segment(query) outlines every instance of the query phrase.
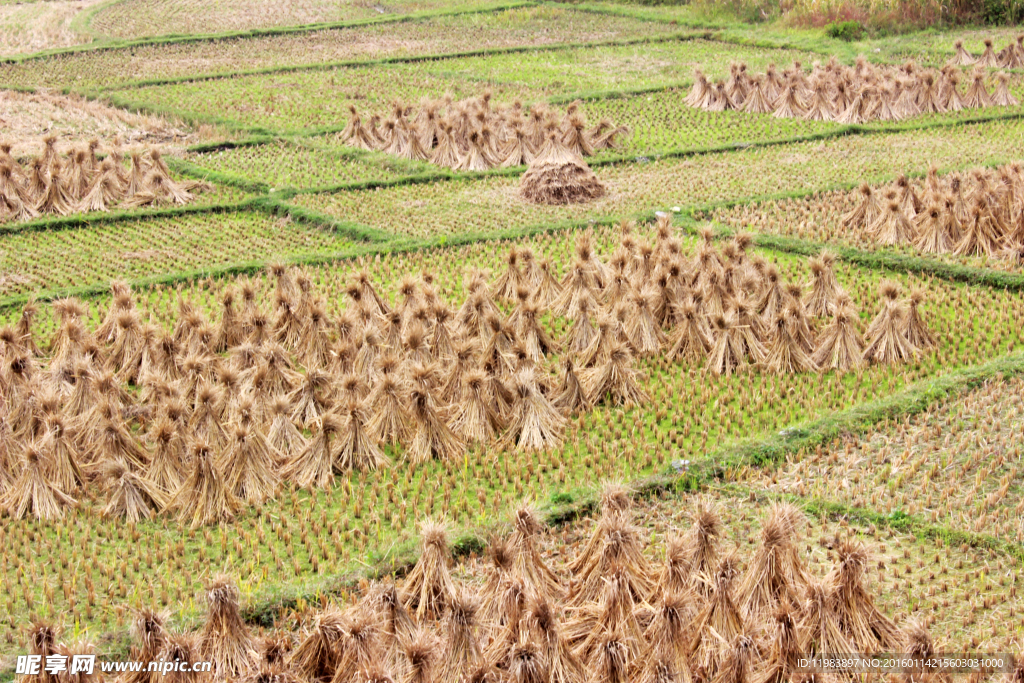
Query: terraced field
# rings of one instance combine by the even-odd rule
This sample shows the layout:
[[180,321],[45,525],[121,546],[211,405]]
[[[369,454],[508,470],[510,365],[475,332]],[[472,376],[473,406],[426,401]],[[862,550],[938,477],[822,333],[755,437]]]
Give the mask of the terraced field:
[[[0,87],[31,91],[1,101],[46,103],[20,112],[11,153],[25,169],[50,131],[68,148],[96,130],[104,154],[118,130],[80,124],[90,108],[164,130],[169,178],[212,183],[191,204],[24,220],[0,207],[0,583],[0,681],[10,680],[32,622],[61,623],[63,640],[84,635],[104,657],[127,656],[136,609],[166,610],[174,633],[202,627],[210,583],[223,571],[238,585],[245,627],[298,648],[334,606],[350,608],[371,579],[396,575],[403,590],[416,581],[417,523],[430,517],[449,523],[454,578],[461,588],[484,592],[508,512],[529,501],[552,527],[536,536],[540,554],[562,581],[603,514],[599,488],[610,481],[632,484],[639,553],[657,567],[671,536],[697,533],[688,516],[700,504],[718,506],[721,573],[750,570],[766,521],[781,502],[797,506],[796,544],[810,574],[823,579],[852,542],[868,551],[861,579],[883,615],[909,638],[920,624],[945,651],[1019,652],[1024,636],[1017,577],[1022,570],[1024,272],[1012,258],[1014,222],[997,257],[923,255],[908,247],[884,247],[842,222],[865,182],[881,195],[904,173],[919,188],[932,165],[942,175],[998,166],[1003,186],[980,198],[1019,218],[1024,129],[1021,105],[980,107],[857,125],[690,107],[686,104],[695,68],[718,80],[742,62],[750,73],[866,57],[876,64],[942,65],[960,36],[975,55],[990,34],[1000,49],[1016,36],[1012,29],[942,31],[841,43],[819,31],[702,16],[690,5],[399,0],[392,2],[117,0],[84,9],[51,48],[92,41],[94,45],[0,62]],[[523,166],[464,172],[343,143],[351,105],[365,118],[426,100],[476,98],[489,90],[489,106],[546,104],[559,115],[575,103],[590,126],[606,119],[627,128],[614,146],[586,158],[605,194],[586,203],[547,206],[523,198]],[[18,505],[40,457],[68,434],[89,465],[48,508]],[[844,370],[793,369],[842,323],[857,340],[886,338],[900,348]],[[129,475],[164,456],[166,429],[181,430],[180,483],[143,500],[137,521],[111,501],[140,482]],[[462,441],[470,389],[503,372],[509,411],[487,439]],[[238,484],[240,444],[272,422],[295,443],[275,444],[263,497]],[[393,438],[348,441],[392,371],[402,377]],[[575,375],[587,400],[555,413],[540,447],[522,439],[526,400],[570,396]],[[225,515],[199,519],[207,502],[182,497],[222,472],[233,472],[241,501]],[[773,341],[723,372],[721,338],[758,329]],[[692,309],[701,311],[709,348],[696,356],[667,350]],[[583,279],[599,293],[593,305],[543,296]],[[613,366],[637,394],[601,384],[598,369]],[[459,425],[452,457],[442,457],[443,429],[430,421]],[[326,452],[323,478],[301,479],[303,462]],[[836,277],[830,308],[817,307],[825,271]],[[22,32],[0,45],[9,54],[36,45]],[[335,461],[365,448],[379,455],[373,464]],[[806,618],[813,605],[812,581],[793,606]],[[1024,75],[1011,68],[1008,92],[1024,100]],[[93,457],[103,447],[119,452],[121,470]],[[81,95],[74,114],[51,89]],[[694,579],[695,615],[711,590]],[[599,341],[575,348],[587,325]],[[918,325],[932,336],[903,346]],[[983,82],[992,91],[1001,76],[989,68]],[[801,338],[782,349],[786,324]],[[752,633],[770,629],[744,612]],[[124,145],[158,144],[141,133]],[[15,11],[0,0],[0,24]]]
[[[857,190],[833,190],[802,198],[774,200],[734,206],[716,210],[710,214],[717,222],[734,230],[744,230],[793,237],[803,240],[853,248],[878,253],[892,253],[906,257],[924,256],[947,263],[972,268],[982,268],[1019,273],[1023,267],[1012,254],[1000,251],[991,254],[973,255],[949,253],[939,254],[923,254],[911,244],[895,246],[880,246],[863,225],[851,230],[841,219],[856,208],[860,194]],[[879,185],[880,191],[884,192],[890,184]]]
[[197,167],[196,173],[200,175],[206,170],[231,175],[241,180],[263,183],[272,188],[325,188],[369,182],[392,182],[407,176],[436,172],[437,168],[421,162],[396,159],[389,155],[368,153],[350,148],[331,146],[323,140],[306,140],[297,142],[280,142],[189,153],[183,158]]
[[30,53],[50,48],[74,46],[88,41],[88,37],[73,29],[73,23],[77,15],[90,6],[97,4],[100,0],[90,0],[83,2],[76,0],[58,0],[47,2],[43,1],[29,2],[0,2],[0,55],[8,55]]
[[307,71],[298,71],[189,83],[148,86],[110,92],[111,100],[131,108],[143,107],[153,111],[174,110],[196,120],[229,122],[236,126],[280,132],[329,127],[343,128],[350,103],[375,112],[388,107],[395,99],[409,103],[450,94],[455,99],[479,96],[488,87],[496,101],[508,103],[517,98],[527,103],[555,97],[633,88],[639,82],[650,88],[686,84],[692,77],[693,66],[700,62],[709,75],[720,77],[727,74],[730,61],[740,58],[762,67],[772,60],[781,63],[813,57],[807,53],[745,49],[724,59],[714,43],[704,40],[670,40],[619,46],[533,50],[518,53],[420,61],[376,67],[354,67]]
[[283,3],[276,0],[262,0],[200,2],[161,0],[121,0],[106,5],[90,18],[89,29],[106,36],[120,38],[134,38],[172,34],[205,34],[286,26],[374,20],[383,15],[412,15],[446,9],[479,10],[494,6],[478,0],[464,0],[443,3],[436,0],[397,0],[385,5],[349,1],[337,3],[327,3],[310,0]]
[[523,7],[467,14],[461,13],[442,15],[419,21],[383,21],[375,24],[248,37],[150,44],[127,48],[61,54],[13,64],[0,64],[0,83],[10,86],[85,89],[112,88],[139,81],[186,79],[201,75],[345,62],[370,61],[427,54],[434,55],[515,47],[528,43],[535,45],[627,40],[673,34],[682,30],[672,25],[614,17],[595,25],[588,14],[561,8]]
[[346,250],[351,242],[314,227],[297,223],[285,217],[277,218],[261,213],[198,213],[166,218],[124,220],[62,230],[22,232],[0,236],[0,295],[4,298],[36,292],[54,292],[105,285],[113,280],[141,280],[174,272],[202,271],[228,265],[315,253],[332,253]]
[[588,204],[564,207],[540,206],[526,203],[518,194],[518,180],[515,176],[402,185],[396,187],[338,193],[300,194],[289,201],[298,206],[396,234],[418,236],[470,232],[483,234],[565,222],[581,223],[606,217],[633,216],[676,207],[696,207],[833,187],[857,185],[860,180],[891,180],[901,173],[923,173],[933,164],[942,167],[1010,162],[1024,151],[1024,126],[1016,119],[944,129],[942,134],[929,130],[883,135],[846,136],[830,139],[675,158],[649,159],[597,167],[596,172],[609,189],[606,197]]
[[897,509],[961,531],[984,534],[1018,543],[1024,540],[1022,520],[1020,477],[1022,413],[1022,383],[1020,378],[990,382],[981,388],[894,423],[884,425],[838,446],[832,455],[801,453],[768,480],[761,477],[748,483],[752,487],[816,498],[835,500],[857,508],[868,508],[888,515]]
[[[640,385],[659,409],[601,407],[571,423],[564,447],[523,460],[512,451],[475,448],[459,463],[434,463],[411,471],[398,464],[378,475],[353,474],[316,496],[316,506],[331,524],[358,524],[362,531],[314,554],[320,558],[284,566],[279,538],[268,537],[258,529],[266,518],[311,505],[307,493],[294,493],[261,510],[247,513],[221,531],[227,541],[209,530],[180,539],[177,550],[147,558],[121,580],[127,589],[141,572],[172,576],[180,563],[207,557],[207,545],[222,547],[217,562],[226,562],[244,575],[289,572],[288,584],[307,582],[346,558],[374,557],[379,548],[410,539],[416,518],[440,514],[463,524],[487,518],[488,511],[526,496],[539,497],[552,490],[578,490],[597,479],[628,479],[662,470],[676,455],[715,452],[743,438],[764,438],[791,424],[812,420],[887,396],[938,373],[971,366],[1020,347],[1024,305],[1016,295],[909,277],[898,278],[904,289],[923,288],[926,293],[923,314],[941,344],[909,367],[879,366],[846,375],[807,373],[781,376],[756,373],[717,378],[708,376],[701,367],[668,363],[662,358],[643,360],[637,365],[644,378]],[[407,272],[436,274],[433,281],[438,295],[456,308],[463,304],[462,274],[471,267],[499,273],[508,244],[478,243],[466,247],[388,256],[375,263],[375,287],[382,293],[394,292]],[[258,302],[270,300],[275,286],[272,278],[259,274],[239,280],[195,278],[140,288],[136,294],[142,317],[170,329],[175,325],[182,299],[214,319],[224,292],[252,285]],[[340,315],[344,289],[362,267],[355,259],[303,269],[317,292],[326,298],[329,315]],[[851,294],[865,324],[874,316],[881,273],[847,266],[836,271],[840,282]],[[48,565],[42,556],[32,563],[37,580],[29,593],[11,600],[17,612],[30,609],[60,586],[61,564]],[[557,233],[518,241],[515,246],[552,258],[560,274],[572,256],[573,245]],[[53,603],[53,612],[85,604],[101,625],[112,626],[124,619],[116,600],[90,604],[83,585],[78,596]],[[178,575],[152,594],[159,604],[173,605],[206,575],[199,569]],[[176,530],[164,519],[136,526],[143,547],[166,547]],[[761,252],[778,266],[786,282],[799,282],[809,277],[804,259]],[[117,547],[98,545],[89,550],[98,569],[119,564]],[[595,243],[605,256],[618,238],[615,229],[598,230]],[[109,303],[100,296],[89,310],[88,323],[99,324]],[[39,522],[19,522],[8,531],[16,538],[32,535]],[[566,320],[552,319],[549,326],[555,339],[564,339],[569,327]],[[965,321],[957,312],[965,309],[1001,311],[997,317],[975,315]],[[40,331],[45,338],[55,332],[50,315],[40,315]],[[252,217],[232,219],[247,236],[253,234]],[[446,481],[444,490],[432,494],[427,482]],[[496,458],[509,469],[495,471],[487,466]],[[389,486],[388,500],[378,499],[382,484]],[[77,513],[87,520],[96,514],[87,508]],[[9,314],[16,321],[21,312],[15,307]],[[82,531],[96,535],[92,522]],[[280,246],[280,255],[286,259],[288,247]]]

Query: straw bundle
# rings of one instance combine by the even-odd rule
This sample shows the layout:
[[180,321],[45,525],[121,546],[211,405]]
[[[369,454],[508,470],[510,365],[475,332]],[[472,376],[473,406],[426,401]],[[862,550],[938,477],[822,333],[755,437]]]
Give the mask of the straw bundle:
[[239,612],[238,589],[225,575],[216,576],[206,589],[208,608],[207,618],[201,634],[200,648],[204,657],[213,662],[214,674],[221,677],[234,678],[250,672],[255,668],[257,656],[256,644]]
[[810,371],[814,371],[818,369],[811,356],[801,346],[798,341],[798,333],[796,329],[796,319],[792,309],[787,308],[783,313],[777,316],[774,322],[774,329],[773,338],[763,363],[764,367],[769,371],[777,374]]
[[544,601],[558,599],[562,593],[562,588],[558,577],[543,560],[538,545],[538,536],[544,531],[544,525],[539,519],[536,510],[528,506],[522,506],[513,513],[513,532],[510,537],[509,544],[512,555],[512,575],[522,580],[536,599]]
[[298,485],[308,488],[326,488],[333,481],[335,465],[337,458],[337,435],[341,433],[344,427],[342,420],[336,414],[326,414],[321,419],[318,431],[314,432],[313,437],[302,450],[285,463],[282,473],[284,478],[295,481]]
[[493,105],[490,92],[486,91],[479,97],[455,102],[449,96],[441,100],[424,100],[418,110],[397,103],[381,128],[376,127],[381,115],[373,115],[366,124],[354,106],[350,106],[350,119],[338,139],[353,146],[369,150],[380,150],[409,159],[428,160],[434,164],[460,170],[484,171],[490,168],[518,166],[532,161],[540,152],[547,135],[554,135],[559,143],[580,156],[615,147],[617,137],[629,132],[605,119],[595,126],[589,128],[577,102],[570,104],[563,117],[542,105],[536,105],[527,113],[518,101],[509,106]]
[[309,632],[292,654],[291,663],[306,680],[326,682],[332,679],[337,668],[340,656],[339,649],[347,624],[340,610],[333,607],[329,607],[315,616]]
[[369,425],[370,418],[363,402],[352,399],[346,405],[343,413],[341,426],[337,439],[338,452],[335,456],[334,467],[336,471],[345,472],[353,470],[371,471],[387,465],[389,460],[380,448],[376,437]]
[[820,581],[812,579],[809,583],[798,629],[804,634],[803,652],[810,656],[825,657],[832,655],[856,652],[860,651],[855,643],[844,632],[840,612],[838,587],[830,578]]
[[906,314],[903,321],[905,327],[904,332],[906,338],[912,346],[923,349],[936,346],[936,342],[933,336],[922,319],[919,308],[925,297],[925,292],[920,289],[914,289],[906,303]]
[[525,370],[517,373],[514,379],[514,401],[507,431],[500,442],[510,446],[514,443],[518,448],[528,451],[540,451],[559,446],[564,432],[566,420],[545,395],[541,391],[536,377],[532,371]]
[[[166,639],[164,645],[156,659],[162,661],[174,661],[191,662],[198,661],[202,655],[200,646],[197,642],[197,638],[191,634],[185,633],[170,633]],[[194,683],[195,676],[192,672],[172,671],[165,676],[161,675],[160,680],[169,683]]]
[[[78,212],[107,211],[117,205],[128,207],[170,203],[184,204],[194,199],[192,192],[212,189],[208,183],[189,181],[180,184],[170,178],[170,172],[157,149],[140,149],[132,151],[130,168],[125,170],[119,161],[123,156],[118,148],[112,148],[102,163],[92,163],[99,141],[91,141],[87,149],[74,142],[65,156],[55,150],[56,138],[47,138],[42,153],[24,169],[8,153],[0,157],[0,222],[11,220],[30,220],[42,214],[66,215]],[[122,182],[122,173],[133,178],[131,183]]]
[[243,426],[236,426],[221,467],[225,475],[225,483],[231,494],[248,503],[258,504],[274,496],[280,481],[275,465],[281,457],[270,445],[262,433]]
[[123,518],[130,524],[137,524],[140,520],[151,518],[161,511],[168,505],[168,497],[158,485],[146,478],[127,470],[124,466],[116,462],[106,463],[103,469],[103,476],[106,482],[108,501],[102,512],[103,517]]
[[[731,71],[729,81],[710,82],[698,69],[691,91],[684,101],[689,106],[712,112],[734,110],[755,114],[770,114],[777,118],[797,118],[855,124],[876,120],[899,120],[924,113],[954,111],[964,106],[985,107],[997,104],[986,94],[980,97],[975,84],[964,94],[958,91],[959,69],[948,66],[940,70],[919,68],[913,61],[900,66],[869,64],[861,59],[852,67],[839,64],[835,59],[825,64],[816,63],[808,73],[798,62],[780,75],[772,65],[762,74],[751,74],[742,63]],[[975,83],[984,89],[984,67],[1016,67],[1021,57],[1013,43],[998,56],[993,52],[989,41],[984,55],[976,61],[959,43],[956,56],[949,63],[957,66],[978,63],[981,70],[975,74]]]
[[167,509],[177,512],[177,519],[193,528],[220,521],[230,521],[241,508],[241,503],[229,489],[224,476],[215,466],[209,445],[204,442],[196,442],[192,447],[192,470],[181,486],[168,503]]
[[878,610],[863,583],[868,560],[867,552],[862,545],[851,541],[843,541],[837,548],[837,560],[826,581],[835,586],[834,609],[844,634],[863,652],[894,651],[902,645],[902,635],[894,623]]
[[22,519],[30,514],[37,519],[51,520],[61,518],[65,507],[73,507],[77,505],[76,500],[62,491],[47,478],[46,471],[47,456],[39,447],[30,445],[23,452],[20,472],[11,484],[8,491],[0,500],[0,505],[13,519]]
[[588,369],[583,379],[588,401],[591,405],[595,405],[609,398],[613,405],[622,405],[626,406],[641,405],[649,400],[647,394],[639,387],[638,374],[632,367],[632,353],[623,343],[613,343],[609,348],[607,358],[598,366]]
[[963,41],[958,39],[954,43],[955,54],[947,63],[954,66],[969,66],[976,63],[976,58],[967,51],[963,45]]
[[[1019,219],[1022,166],[1015,163],[995,169],[974,169],[965,177],[956,173],[940,178],[935,167],[931,168],[923,185],[923,193],[919,196],[913,183],[901,176],[893,187],[884,190],[887,208],[871,219],[863,209],[865,202],[843,217],[844,225],[852,230],[864,229],[864,235],[879,244],[893,246],[910,245],[922,253],[952,253],[958,256],[989,256],[1012,250],[1024,242]],[[880,192],[865,185],[862,190],[876,197]]]
[[795,543],[797,539],[797,528],[803,514],[792,504],[776,504],[770,510],[760,532],[760,543],[737,589],[737,600],[746,619],[756,622],[764,621],[782,605],[796,602],[803,592],[806,577]]
[[761,669],[751,678],[756,683],[786,683],[791,680],[801,654],[805,652],[804,633],[798,628],[799,612],[790,602],[781,602],[775,611],[769,624],[770,633],[769,650]]
[[843,372],[859,367],[863,364],[864,352],[864,345],[857,328],[857,316],[847,303],[839,303],[832,320],[823,330],[819,336],[812,360],[818,367],[824,370],[834,369]]
[[633,602],[643,601],[650,593],[654,584],[650,567],[642,552],[643,546],[639,529],[631,523],[627,513],[622,511],[610,511],[602,515],[588,544],[568,567],[578,584],[576,592],[570,599],[570,605],[579,605],[598,600],[605,592],[607,578],[613,574],[621,575],[620,588],[627,592],[623,597]]
[[442,461],[448,461],[458,456],[465,448],[465,442],[453,432],[440,413],[429,391],[419,386],[410,391],[412,426],[411,442],[409,446],[409,457],[413,463],[423,463],[435,458]]
[[437,619],[454,603],[456,590],[448,569],[449,559],[449,551],[447,529],[443,523],[427,520],[420,525],[421,554],[415,566],[407,578],[405,588],[407,599],[406,605],[410,610],[414,610],[417,618],[421,620],[425,618]]
[[[168,616],[167,612],[158,612],[148,609],[140,609],[134,611],[131,627],[132,643],[129,655],[136,661],[154,661],[167,644],[169,633],[165,626]],[[125,677],[125,683],[150,683],[150,672],[129,672]]]
[[898,286],[890,281],[882,284],[883,308],[872,322],[866,334],[867,345],[862,356],[866,359],[881,363],[895,363],[909,360],[918,350],[907,337],[907,329],[906,320],[907,312],[897,299],[899,295]]
[[744,633],[743,619],[733,600],[733,582],[738,573],[737,560],[731,555],[722,560],[713,575],[704,577],[703,581],[711,586],[708,603],[697,616],[689,646],[690,658],[696,670],[712,673],[719,669],[722,658],[722,653],[719,644],[720,640],[728,643]]
[[477,633],[479,602],[478,598],[467,590],[455,590],[446,598],[448,610],[441,627],[446,636],[439,677],[443,681],[458,680],[460,672],[476,670],[485,665]]
[[605,189],[596,176],[583,159],[559,142],[556,136],[552,134],[529,166],[520,183],[521,194],[528,201],[535,203],[560,205],[584,202],[600,198],[605,194]]

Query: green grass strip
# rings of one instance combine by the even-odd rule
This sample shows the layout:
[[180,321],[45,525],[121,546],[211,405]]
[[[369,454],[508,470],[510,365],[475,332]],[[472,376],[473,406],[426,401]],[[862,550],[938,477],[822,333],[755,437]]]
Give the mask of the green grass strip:
[[311,150],[343,160],[357,162],[396,173],[408,175],[419,175],[427,173],[434,173],[447,170],[427,162],[408,159],[376,150],[368,150],[347,145],[329,144],[319,139],[318,136],[292,138],[283,142],[302,149]]
[[141,105],[121,96],[114,92],[108,93],[101,93],[97,92],[90,94],[82,93],[83,97],[105,103],[117,108],[137,113],[142,113],[174,120],[179,120],[194,128],[207,124],[217,126],[228,131],[252,136],[275,137],[279,134],[269,129],[257,126],[244,126],[233,120],[220,117],[195,116],[188,114],[182,113],[170,107],[155,105]]
[[172,170],[182,175],[215,183],[234,187],[257,194],[264,195],[270,191],[270,187],[267,183],[251,180],[246,177],[226,172],[206,169],[183,159],[168,156],[165,161]]
[[[685,26],[694,28],[715,29],[725,29],[733,24],[726,22],[700,18],[684,19],[670,15],[660,15],[657,11],[657,6],[653,5],[638,7],[636,5],[624,4],[616,6],[598,5],[586,2],[572,3],[572,9],[598,15],[615,16],[650,22]],[[545,2],[544,5],[559,6],[563,3],[555,2]]]
[[157,219],[196,214],[244,211],[253,207],[254,199],[250,198],[243,201],[214,204],[192,204],[154,209],[122,209],[103,212],[46,217],[19,223],[0,224],[0,236],[14,234],[48,231],[58,231],[89,227],[123,221]]
[[899,511],[888,514],[882,514],[866,508],[854,507],[818,498],[806,499],[791,495],[785,495],[781,497],[800,506],[810,514],[835,520],[845,519],[892,529],[911,534],[916,538],[922,538],[940,542],[948,546],[966,545],[973,548],[983,548],[1011,557],[1019,562],[1024,562],[1024,546],[989,535],[965,531],[929,523],[915,516]]
[[[835,253],[843,260],[858,266],[874,269],[933,276],[940,279],[1012,291],[1024,291],[1024,275],[992,269],[971,267],[922,257],[896,253],[891,251],[865,251],[854,248],[802,240],[798,238],[764,234],[755,234],[752,241],[756,247],[812,257],[827,249]],[[721,229],[720,234],[724,237],[733,234],[729,229]]]
[[275,193],[268,197],[261,197],[253,202],[255,208],[277,216],[285,216],[302,223],[315,226],[338,235],[360,242],[365,242],[382,244],[396,241],[396,236],[390,233],[350,221],[342,221],[314,210],[288,204],[284,201],[289,197],[287,192]]
[[[102,0],[102,1],[76,14],[70,23],[69,28],[73,33],[86,36],[94,43],[100,43],[105,42],[106,36],[98,33],[92,28],[91,23],[95,15],[109,7],[117,4],[123,0]],[[29,61],[37,55],[58,55],[96,49],[79,45],[60,48],[54,48],[24,55],[19,55],[17,59],[11,61]]]
[[713,39],[724,44],[736,46],[752,47],[760,49],[780,49],[816,53],[825,56],[831,56],[831,52],[818,46],[806,46],[784,41],[759,39],[731,34],[726,31],[718,31],[713,34]]
[[238,140],[224,140],[220,141],[199,143],[189,146],[184,150],[187,152],[200,154],[259,146],[266,144],[272,144],[281,140],[276,136],[251,136],[246,138]]
[[915,543],[920,540],[936,541],[945,546],[965,546],[992,551],[1011,558],[1019,562],[1024,562],[1024,546],[989,535],[966,531],[932,523],[902,511],[883,514],[867,508],[852,506],[822,498],[775,492],[768,492],[734,483],[727,483],[708,488],[713,492],[732,497],[753,500],[786,501],[799,507],[809,516],[836,521],[843,520],[880,528],[887,528],[911,535]]

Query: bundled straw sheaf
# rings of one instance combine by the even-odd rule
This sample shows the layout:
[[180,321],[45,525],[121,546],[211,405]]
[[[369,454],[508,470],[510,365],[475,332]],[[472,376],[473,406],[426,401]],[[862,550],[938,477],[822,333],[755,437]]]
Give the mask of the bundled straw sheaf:
[[990,68],[1019,68],[1024,67],[1024,33],[1016,37],[1015,41],[1007,44],[1005,48],[997,52],[994,48],[994,42],[991,38],[983,39],[984,50],[981,55],[973,55],[965,48],[963,40],[957,39],[954,43],[955,54],[946,62],[950,66],[969,66],[974,65]]
[[[905,362],[934,344],[922,291],[903,299],[895,285],[884,286],[882,310],[863,336],[850,298],[834,274],[835,257],[827,252],[811,260],[810,295],[798,282],[784,283],[776,267],[747,252],[751,239],[742,233],[718,250],[708,229],[694,255],[684,253],[667,216],[661,217],[652,243],[638,242],[625,222],[619,245],[607,261],[596,252],[590,230],[575,236],[574,262],[561,279],[547,260],[525,248],[511,247],[503,272],[491,279],[474,270],[465,278],[466,298],[457,309],[437,293],[430,274],[402,279],[394,302],[379,294],[368,272],[360,273],[347,288],[349,305],[333,316],[306,273],[274,264],[267,270],[273,305],[261,300],[254,282],[245,278],[221,298],[220,318],[210,321],[195,303],[180,298],[177,317],[164,328],[145,322],[128,284],[112,283],[110,304],[91,329],[87,307],[75,298],[53,301],[56,331],[49,340],[37,339],[32,326],[38,306],[29,303],[18,325],[0,328],[0,422],[0,509],[16,518],[56,519],[82,499],[99,500],[104,515],[134,522],[165,513],[192,527],[226,521],[275,497],[281,486],[324,488],[347,474],[433,461],[458,462],[470,447],[548,452],[559,447],[580,423],[569,418],[599,406],[644,406],[651,400],[637,358],[667,359],[717,373],[847,371],[868,362]],[[552,334],[556,317],[564,318],[564,338]]]
[[693,86],[685,101],[689,106],[713,112],[731,110],[772,115],[777,118],[795,118],[853,124],[875,121],[898,121],[920,115],[994,106],[1016,106],[1020,102],[1009,92],[1009,75],[1000,73],[986,86],[986,73],[979,65],[962,87],[962,69],[952,64],[937,70],[921,68],[912,59],[900,66],[876,65],[859,56],[854,66],[845,66],[833,56],[825,65],[816,62],[808,73],[799,61],[780,71],[771,63],[763,74],[750,74],[743,63],[732,64],[728,80],[711,81],[698,69],[695,73]]
[[1004,258],[1017,267],[1024,262],[1024,165],[1017,162],[994,168],[979,168],[939,176],[936,168],[932,167],[923,181],[913,182],[901,175],[891,186],[874,188],[864,184],[854,199],[856,206],[841,217],[843,227],[882,246],[910,246],[920,253]]
[[595,126],[589,126],[577,102],[571,103],[563,113],[540,103],[527,109],[518,100],[507,106],[492,102],[490,90],[480,96],[456,102],[449,95],[440,100],[424,100],[417,108],[395,101],[387,118],[375,113],[366,120],[352,104],[349,123],[339,135],[340,140],[355,147],[381,151],[404,158],[428,162],[455,170],[482,171],[497,167],[511,167],[531,164],[550,153],[552,142],[559,154],[586,168],[581,158],[615,146],[617,138],[628,134],[628,130],[605,119]]
[[605,194],[605,189],[596,176],[579,154],[560,142],[556,133],[551,133],[546,142],[531,162],[521,181],[521,192],[524,198],[533,203],[560,205],[584,202],[599,198]]
[[0,143],[0,222],[28,220],[49,214],[62,216],[82,212],[108,211],[115,206],[126,208],[190,203],[197,192],[208,191],[213,187],[203,181],[175,181],[170,176],[170,170],[158,149],[132,149],[126,162],[124,152],[118,145],[103,151],[106,155],[100,158],[100,142],[94,139],[85,144],[73,144],[63,154],[57,150],[57,137],[44,137],[42,152],[25,165],[10,155],[12,145],[6,142]]
[[[869,558],[861,545],[843,540],[832,568],[824,578],[807,573],[800,555],[802,514],[795,506],[776,505],[766,512],[757,546],[746,559],[724,549],[723,524],[713,506],[701,501],[693,512],[694,527],[686,534],[667,529],[670,542],[661,568],[651,561],[647,533],[634,533],[629,493],[611,485],[603,496],[602,511],[591,536],[566,566],[547,566],[550,551],[572,557],[566,549],[539,542],[543,526],[528,505],[514,510],[510,536],[492,539],[488,552],[492,564],[479,594],[471,580],[454,579],[450,573],[451,547],[444,524],[428,521],[421,526],[421,554],[412,572],[396,584],[389,580],[362,586],[358,600],[342,609],[330,603],[304,613],[296,647],[289,648],[290,638],[255,639],[238,619],[237,589],[222,577],[209,587],[209,615],[197,642],[165,631],[161,614],[140,612],[133,628],[133,650],[142,656],[169,651],[174,644],[191,646],[215,663],[218,677],[230,680],[293,680],[314,683],[350,681],[402,681],[410,683],[477,681],[536,683],[746,681],[777,683],[796,680],[798,656],[909,651],[925,657],[938,652],[922,622],[910,621],[902,631],[875,605],[864,569]],[[58,634],[42,623],[32,633],[31,652],[47,653],[57,648]]]

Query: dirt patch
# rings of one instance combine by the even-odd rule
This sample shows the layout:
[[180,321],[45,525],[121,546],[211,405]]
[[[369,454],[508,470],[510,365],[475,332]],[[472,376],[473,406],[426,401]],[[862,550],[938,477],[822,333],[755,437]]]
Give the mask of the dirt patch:
[[15,289],[32,281],[32,278],[26,275],[15,273],[4,273],[0,272],[0,292],[6,293],[9,289]]
[[38,154],[43,136],[55,135],[69,144],[97,136],[102,142],[112,142],[117,138],[125,145],[144,143],[166,145],[168,152],[173,152],[198,140],[198,136],[186,127],[173,124],[162,118],[135,114],[80,97],[51,94],[32,94],[0,90],[0,127],[3,131],[2,137],[14,144],[12,155],[22,158]]

